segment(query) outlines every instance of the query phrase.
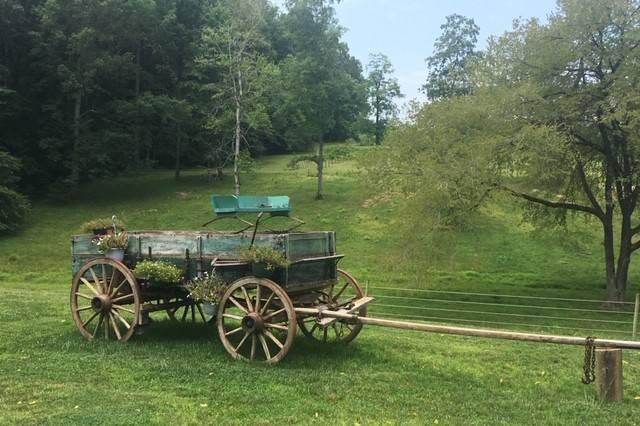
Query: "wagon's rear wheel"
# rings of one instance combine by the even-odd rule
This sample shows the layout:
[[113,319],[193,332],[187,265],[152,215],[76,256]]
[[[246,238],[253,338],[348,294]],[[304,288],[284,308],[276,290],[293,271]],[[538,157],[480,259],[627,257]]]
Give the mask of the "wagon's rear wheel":
[[[347,343],[355,339],[362,329],[362,324],[349,320],[338,320],[325,327],[319,325],[315,317],[298,318],[298,324],[304,335],[315,340],[326,342],[332,342]],[[354,277],[345,271],[338,269],[337,283],[329,288],[326,293],[320,293],[319,297],[317,301],[317,305],[325,306],[331,309],[338,309],[347,307],[357,299],[364,297],[364,293]],[[366,316],[366,306],[357,311],[358,316]]]
[[270,363],[277,363],[285,357],[292,345],[296,332],[296,316],[294,307],[289,297],[282,288],[270,280],[252,277],[247,277],[232,283],[225,292],[220,301],[217,323],[219,336],[226,350],[233,358]]
[[172,321],[185,323],[189,322],[193,323],[204,322],[204,323],[208,322],[202,304],[186,297],[183,298],[169,299],[169,303],[177,302],[182,304],[166,309],[167,314]]
[[113,338],[122,341],[128,340],[134,332],[140,316],[140,296],[137,282],[133,274],[123,263],[107,258],[98,258],[90,261],[81,267],[73,279],[71,293],[71,310],[73,318],[81,334],[88,339],[101,338],[109,339]]

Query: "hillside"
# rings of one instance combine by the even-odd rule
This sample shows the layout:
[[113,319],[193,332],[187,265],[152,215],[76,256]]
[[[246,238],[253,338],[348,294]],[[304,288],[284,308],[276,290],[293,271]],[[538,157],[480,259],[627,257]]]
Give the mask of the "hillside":
[[[595,389],[580,384],[582,348],[505,342],[369,328],[348,348],[327,347],[309,342],[300,335],[285,362],[271,369],[229,360],[211,328],[204,326],[183,327],[161,320],[146,334],[127,343],[84,341],[75,329],[68,310],[70,236],[88,219],[116,214],[132,229],[196,230],[211,217],[210,193],[230,193],[231,179],[208,183],[202,170],[190,170],[177,183],[169,171],[157,171],[102,181],[83,187],[77,197],[66,203],[38,202],[22,233],[0,239],[0,322],[0,423],[68,423],[89,422],[117,423],[170,421],[178,423],[224,422],[261,424],[288,422],[354,424],[397,422],[455,424],[528,423],[532,417],[545,424],[563,423],[567,417],[577,424],[601,424],[615,410],[619,423],[636,423],[640,391],[640,353],[625,351],[625,402],[618,406],[603,406],[593,401]],[[535,232],[521,220],[517,209],[506,200],[487,207],[469,229],[436,239],[425,238],[418,227],[407,239],[405,211],[398,202],[378,205],[370,201],[378,192],[364,180],[354,161],[336,162],[327,168],[326,199],[314,202],[315,178],[304,168],[286,170],[287,156],[261,158],[255,174],[244,176],[244,194],[290,194],[296,215],[306,220],[305,230],[336,230],[339,250],[347,256],[340,265],[354,274],[374,294],[401,294],[379,289],[393,287],[553,298],[602,299],[604,295],[599,237],[587,224],[578,224],[567,234]],[[412,313],[405,308],[372,307],[373,315]],[[639,290],[637,266],[631,279],[630,295]],[[119,409],[105,419],[100,412],[117,404]],[[472,318],[474,314],[459,313],[456,318]],[[550,319],[543,324],[551,326],[557,322]],[[455,298],[455,294],[447,293],[442,298]],[[505,312],[525,312],[520,308]]]

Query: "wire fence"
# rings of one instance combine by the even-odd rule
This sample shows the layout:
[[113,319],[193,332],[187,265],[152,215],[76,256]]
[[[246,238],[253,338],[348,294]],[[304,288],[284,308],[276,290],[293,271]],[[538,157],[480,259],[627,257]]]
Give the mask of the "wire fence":
[[636,339],[640,327],[638,323],[640,296],[636,295],[635,302],[625,302],[609,304],[601,300],[574,298],[485,293],[375,286],[366,285],[367,295],[375,298],[376,302],[370,305],[368,313],[373,316],[455,325],[497,328],[497,329],[562,334]]

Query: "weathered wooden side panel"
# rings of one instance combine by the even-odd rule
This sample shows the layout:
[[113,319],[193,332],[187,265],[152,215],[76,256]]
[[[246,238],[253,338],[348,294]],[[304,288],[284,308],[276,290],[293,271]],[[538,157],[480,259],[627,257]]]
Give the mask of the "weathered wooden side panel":
[[[225,233],[174,231],[129,231],[129,241],[125,261],[130,268],[134,268],[137,262],[145,259],[166,260],[183,269],[188,277],[193,277],[200,271],[210,271],[212,259],[227,260],[238,259],[241,250],[250,246],[252,236],[251,232],[239,233]],[[327,259],[323,257],[335,255],[335,234],[331,232],[306,232],[283,234],[260,233],[255,236],[254,245],[272,248],[283,252],[292,263],[289,268],[277,271],[273,279],[288,290],[295,291],[321,287],[335,281],[337,274],[337,259]],[[95,257],[101,256],[91,241],[92,235],[79,235],[72,238],[72,270],[74,275],[83,264]],[[251,267],[246,265],[225,266],[218,270],[228,282],[251,274]]]

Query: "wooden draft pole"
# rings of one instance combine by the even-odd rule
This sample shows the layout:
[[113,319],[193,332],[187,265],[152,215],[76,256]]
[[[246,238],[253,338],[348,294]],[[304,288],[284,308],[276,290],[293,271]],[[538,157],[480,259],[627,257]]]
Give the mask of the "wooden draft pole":
[[[410,322],[368,317],[361,317],[354,313],[360,306],[365,305],[372,301],[373,297],[364,297],[354,303],[355,308],[334,311],[326,309],[308,308],[295,308],[296,313],[307,315],[317,315],[319,323],[331,318],[352,321],[370,325],[409,330],[437,333],[533,342],[585,346],[590,357],[585,356],[585,376],[582,383],[588,384],[592,382],[594,374],[599,400],[611,402],[621,402],[623,397],[622,349],[640,349],[640,341],[617,340],[541,334],[461,327]],[[593,349],[595,349],[595,360],[593,357]],[[595,361],[595,373],[593,370]]]
[[[584,346],[587,339],[582,337],[552,335],[473,328],[451,326],[409,322],[369,317],[360,317],[354,314],[337,311],[324,310],[320,311],[314,308],[295,308],[296,312],[308,315],[319,315],[323,317],[331,317],[340,319],[357,321],[364,324],[394,328],[427,332],[502,339],[534,342]],[[627,349],[640,349],[640,341],[634,341],[603,339],[593,339],[593,346],[600,347]]]

